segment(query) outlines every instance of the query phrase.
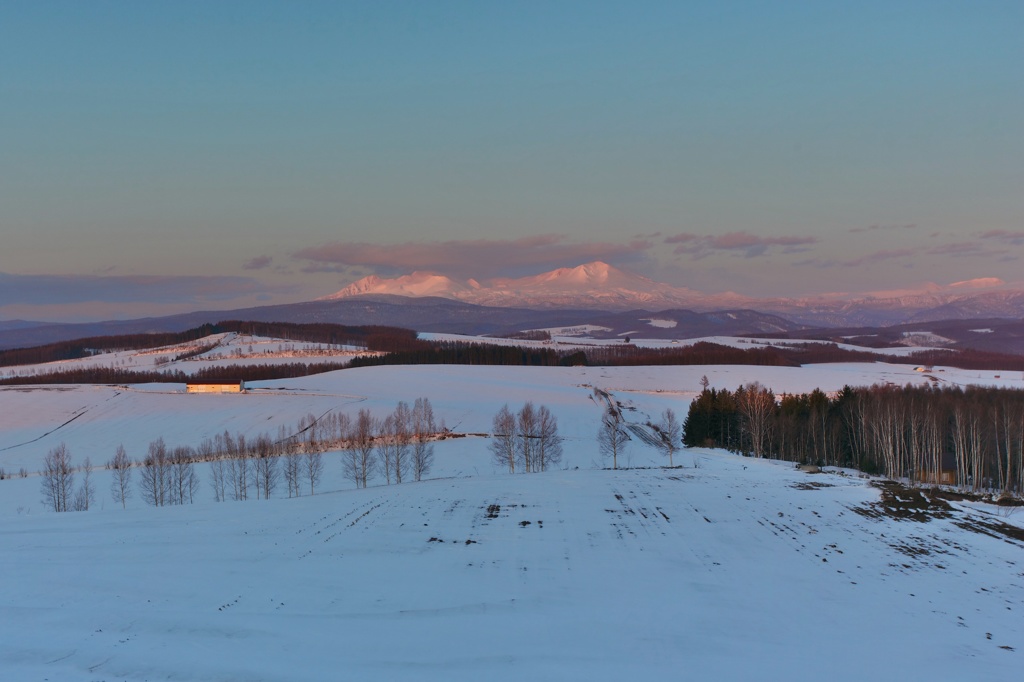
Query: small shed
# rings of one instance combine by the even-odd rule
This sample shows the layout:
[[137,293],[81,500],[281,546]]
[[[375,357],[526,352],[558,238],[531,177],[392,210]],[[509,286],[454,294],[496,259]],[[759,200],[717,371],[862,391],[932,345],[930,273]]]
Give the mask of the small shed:
[[941,485],[956,485],[957,481],[957,469],[955,455],[950,451],[946,451],[942,453],[939,466],[939,471],[928,469],[917,473],[914,477],[919,482],[924,484]]

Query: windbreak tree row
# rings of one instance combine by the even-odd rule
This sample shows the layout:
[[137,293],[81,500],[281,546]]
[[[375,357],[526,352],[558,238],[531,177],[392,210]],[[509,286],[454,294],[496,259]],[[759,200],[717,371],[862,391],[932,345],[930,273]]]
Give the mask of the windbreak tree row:
[[[292,433],[282,424],[276,438],[264,433],[254,437],[226,431],[203,440],[197,448],[185,446],[168,447],[162,437],[150,443],[145,456],[135,462],[121,445],[105,467],[112,472],[110,491],[112,499],[124,507],[135,492],[148,506],[189,505],[196,500],[200,487],[197,464],[208,463],[215,501],[269,499],[284,485],[288,498],[315,494],[325,470],[324,452],[340,449],[344,474],[359,487],[365,487],[380,474],[388,484],[423,480],[433,467],[434,441],[446,437],[447,428],[437,424],[430,400],[421,396],[411,405],[400,401],[394,411],[379,419],[363,408],[353,421],[344,411],[302,417]],[[43,503],[55,512],[87,511],[96,497],[89,458],[76,468],[66,445],[62,443],[47,455],[40,475]],[[81,484],[76,488],[76,475],[81,474]]]

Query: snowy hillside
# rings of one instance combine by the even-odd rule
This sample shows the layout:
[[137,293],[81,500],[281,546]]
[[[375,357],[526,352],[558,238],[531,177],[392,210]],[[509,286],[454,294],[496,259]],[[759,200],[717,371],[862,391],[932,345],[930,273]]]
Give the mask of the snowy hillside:
[[[700,679],[862,680],[867,679],[1016,680],[1024,647],[1022,543],[985,530],[1001,520],[962,507],[950,518],[918,522],[866,516],[879,493],[860,478],[806,474],[766,461],[698,450],[683,458],[687,468],[617,471],[584,469],[532,475],[490,475],[326,494],[289,500],[59,514],[38,513],[7,519],[0,534],[0,666],[7,679],[96,680],[202,679],[207,680]],[[486,456],[481,446],[469,455],[486,468]]]
[[[115,386],[0,386],[0,466],[9,471],[38,470],[47,451],[65,441],[79,460],[89,455],[95,463],[107,461],[121,443],[133,458],[141,459],[149,442],[161,437],[170,445],[198,446],[202,440],[224,432],[275,435],[281,427],[293,429],[300,418],[338,410],[351,414],[365,407],[382,416],[400,400],[412,401],[421,396],[428,397],[449,428],[462,433],[488,433],[493,415],[505,402],[516,407],[529,400],[549,406],[559,420],[562,434],[590,446],[600,417],[600,407],[594,403],[592,388],[600,388],[637,407],[630,418],[635,421],[656,420],[666,406],[684,416],[691,399],[699,393],[701,376],[706,374],[714,387],[731,389],[755,379],[781,393],[809,391],[816,387],[832,392],[848,385],[931,383],[931,378],[908,365],[840,363],[797,368],[742,366],[585,367],[571,368],[436,366],[358,368],[292,379],[250,383],[245,395],[187,395],[182,384]],[[1024,377],[1017,373],[938,368],[931,374],[941,384],[1024,387]],[[579,462],[569,453],[572,466],[590,466],[593,458],[584,455]]]
[[[563,469],[510,476],[492,463],[486,437],[470,435],[438,442],[431,481],[357,489],[342,476],[339,453],[326,453],[327,469],[317,495],[288,499],[282,487],[268,500],[214,503],[207,464],[197,466],[202,486],[195,505],[149,508],[136,492],[124,510],[109,497],[110,471],[94,472],[97,500],[89,512],[57,514],[43,510],[38,476],[0,480],[0,678],[16,680],[464,680],[893,679],[1016,680],[1024,653],[1024,516],[1000,516],[992,505],[952,502],[905,519],[868,478],[836,472],[810,475],[784,464],[705,450],[677,453],[676,469],[638,439],[629,444],[622,471],[604,469],[594,438],[602,408],[592,388],[607,390],[637,427],[669,406],[682,414],[706,373],[713,386],[732,387],[756,379],[780,392],[883,382],[901,384],[931,381],[908,365],[838,364],[798,368],[734,367],[539,368],[439,366],[365,368],[258,384],[250,395],[187,395],[167,386],[0,388],[0,467],[36,471],[49,448],[65,441],[76,461],[106,462],[119,442],[137,459],[154,437],[189,446],[223,430],[272,433],[310,413],[365,408],[382,415],[400,401],[427,395],[453,432],[485,434],[502,403],[517,408],[527,399],[551,408],[566,439]],[[934,368],[939,381],[1021,387],[1021,376]]]
[[159,371],[179,370],[189,375],[196,370],[214,366],[249,365],[291,363],[343,363],[358,355],[367,354],[365,349],[352,346],[306,342],[248,335],[231,332],[212,335],[181,344],[142,350],[125,350],[99,353],[82,358],[38,364],[0,367],[0,377],[32,376],[41,373],[79,370],[98,367],[140,371],[155,370]]

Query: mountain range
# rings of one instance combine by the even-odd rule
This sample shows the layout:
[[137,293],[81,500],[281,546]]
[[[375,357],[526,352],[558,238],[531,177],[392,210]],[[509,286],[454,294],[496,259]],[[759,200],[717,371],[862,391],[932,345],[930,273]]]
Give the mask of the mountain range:
[[478,305],[542,309],[556,308],[618,310],[643,309],[650,311],[669,309],[686,309],[698,312],[745,309],[777,315],[803,326],[878,326],[955,319],[1004,318],[1011,319],[1024,317],[1024,291],[1005,289],[999,279],[981,279],[947,285],[928,284],[918,289],[860,294],[828,294],[798,298],[755,298],[732,293],[708,294],[659,282],[598,261],[571,268],[561,268],[538,275],[514,279],[497,278],[484,282],[473,279],[459,280],[439,273],[417,272],[387,280],[374,275],[364,278],[321,300],[337,300],[369,295],[390,295],[408,297],[440,297]]
[[805,298],[751,298],[732,293],[710,295],[669,285],[598,262],[522,278],[499,278],[486,281],[459,280],[436,273],[417,272],[392,279],[368,276],[329,296],[314,301],[231,310],[200,311],[164,317],[71,324],[0,320],[0,349],[32,346],[84,337],[183,330],[223,320],[240,320],[399,326],[423,332],[506,335],[526,330],[586,327],[589,335],[600,338],[638,337],[676,339],[716,336],[770,335],[839,340],[853,336],[867,343],[900,343],[909,338],[929,338],[929,344],[1024,354],[1024,292],[1003,289],[998,281],[982,280],[946,286],[930,285],[918,290],[848,296],[836,294]]
[[442,274],[419,271],[392,279],[383,279],[375,275],[366,277],[323,299],[334,300],[370,294],[382,294],[412,297],[435,296],[481,305],[529,308],[622,309],[643,308],[649,310],[684,307],[693,309],[699,306],[706,310],[735,307],[745,298],[731,293],[711,295],[658,282],[644,276],[621,270],[599,260],[571,268],[561,268],[537,275],[518,278],[496,278],[483,283],[475,279],[457,280]]

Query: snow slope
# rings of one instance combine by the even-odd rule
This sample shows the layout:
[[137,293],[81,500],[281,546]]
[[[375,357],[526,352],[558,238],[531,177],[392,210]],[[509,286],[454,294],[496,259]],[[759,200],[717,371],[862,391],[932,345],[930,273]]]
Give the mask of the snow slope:
[[[570,368],[435,366],[357,368],[286,380],[250,383],[248,394],[210,395],[185,394],[182,384],[115,386],[0,386],[0,468],[38,470],[46,453],[60,442],[67,442],[78,462],[88,455],[94,463],[107,462],[121,443],[133,458],[141,459],[149,442],[162,437],[169,446],[183,445],[198,446],[201,441],[224,431],[276,435],[281,426],[291,430],[302,417],[340,410],[353,415],[364,407],[381,416],[392,410],[399,399],[411,402],[422,395],[431,399],[438,418],[445,419],[448,427],[463,433],[489,433],[493,416],[505,402],[516,409],[528,400],[547,405],[560,420],[562,432],[570,437],[591,440],[599,417],[593,398],[593,387],[621,394],[638,405],[637,418],[656,420],[666,406],[684,416],[691,399],[699,392],[701,375],[707,375],[713,387],[733,389],[755,379],[779,394],[810,391],[817,387],[830,392],[848,385],[931,383],[931,378],[907,365],[840,363],[793,368],[742,366],[589,367]],[[1024,378],[1018,373],[937,368],[930,375],[940,383],[1024,387]]]
[[[328,469],[318,495],[285,500],[283,486],[272,500],[214,503],[204,467],[199,502],[185,507],[148,508],[135,496],[124,511],[110,501],[107,471],[95,472],[98,500],[87,513],[55,514],[42,510],[38,477],[0,480],[0,678],[16,680],[475,680],[882,679],[1017,680],[1024,651],[1024,542],[989,529],[1024,518],[996,518],[992,507],[957,505],[950,516],[925,522],[898,520],[873,511],[880,492],[859,476],[802,474],[789,465],[697,449],[676,455],[677,469],[660,468],[661,456],[635,441],[628,446],[630,470],[604,470],[594,442],[601,406],[592,399],[592,386],[609,391],[624,405],[626,418],[639,424],[669,406],[683,413],[704,375],[721,388],[756,379],[780,392],[888,381],[899,383],[931,381],[908,366],[839,364],[800,368],[728,367],[544,368],[476,367],[373,367],[260,384],[252,395],[204,396],[168,393],[165,386],[0,389],[0,466],[37,468],[48,447],[65,440],[74,457],[105,461],[122,440],[136,458],[150,439],[164,435],[169,445],[193,443],[219,430],[273,430],[311,411],[366,407],[379,413],[424,394],[456,432],[486,432],[498,407],[530,400],[551,407],[566,438],[565,469],[530,475],[504,475],[491,461],[484,437],[439,441],[433,480],[356,490],[342,478],[337,453],[327,453]],[[935,368],[942,381],[1021,386],[1021,377]]]
[[852,510],[878,497],[860,478],[804,475],[787,466],[698,450],[700,468],[566,471],[439,480],[277,501],[22,516],[3,524],[0,541],[0,667],[6,679],[97,680],[430,680],[923,679],[1017,680],[1024,646],[1022,544],[963,530],[955,522],[979,512],[959,511],[956,518],[920,523],[863,517]]

